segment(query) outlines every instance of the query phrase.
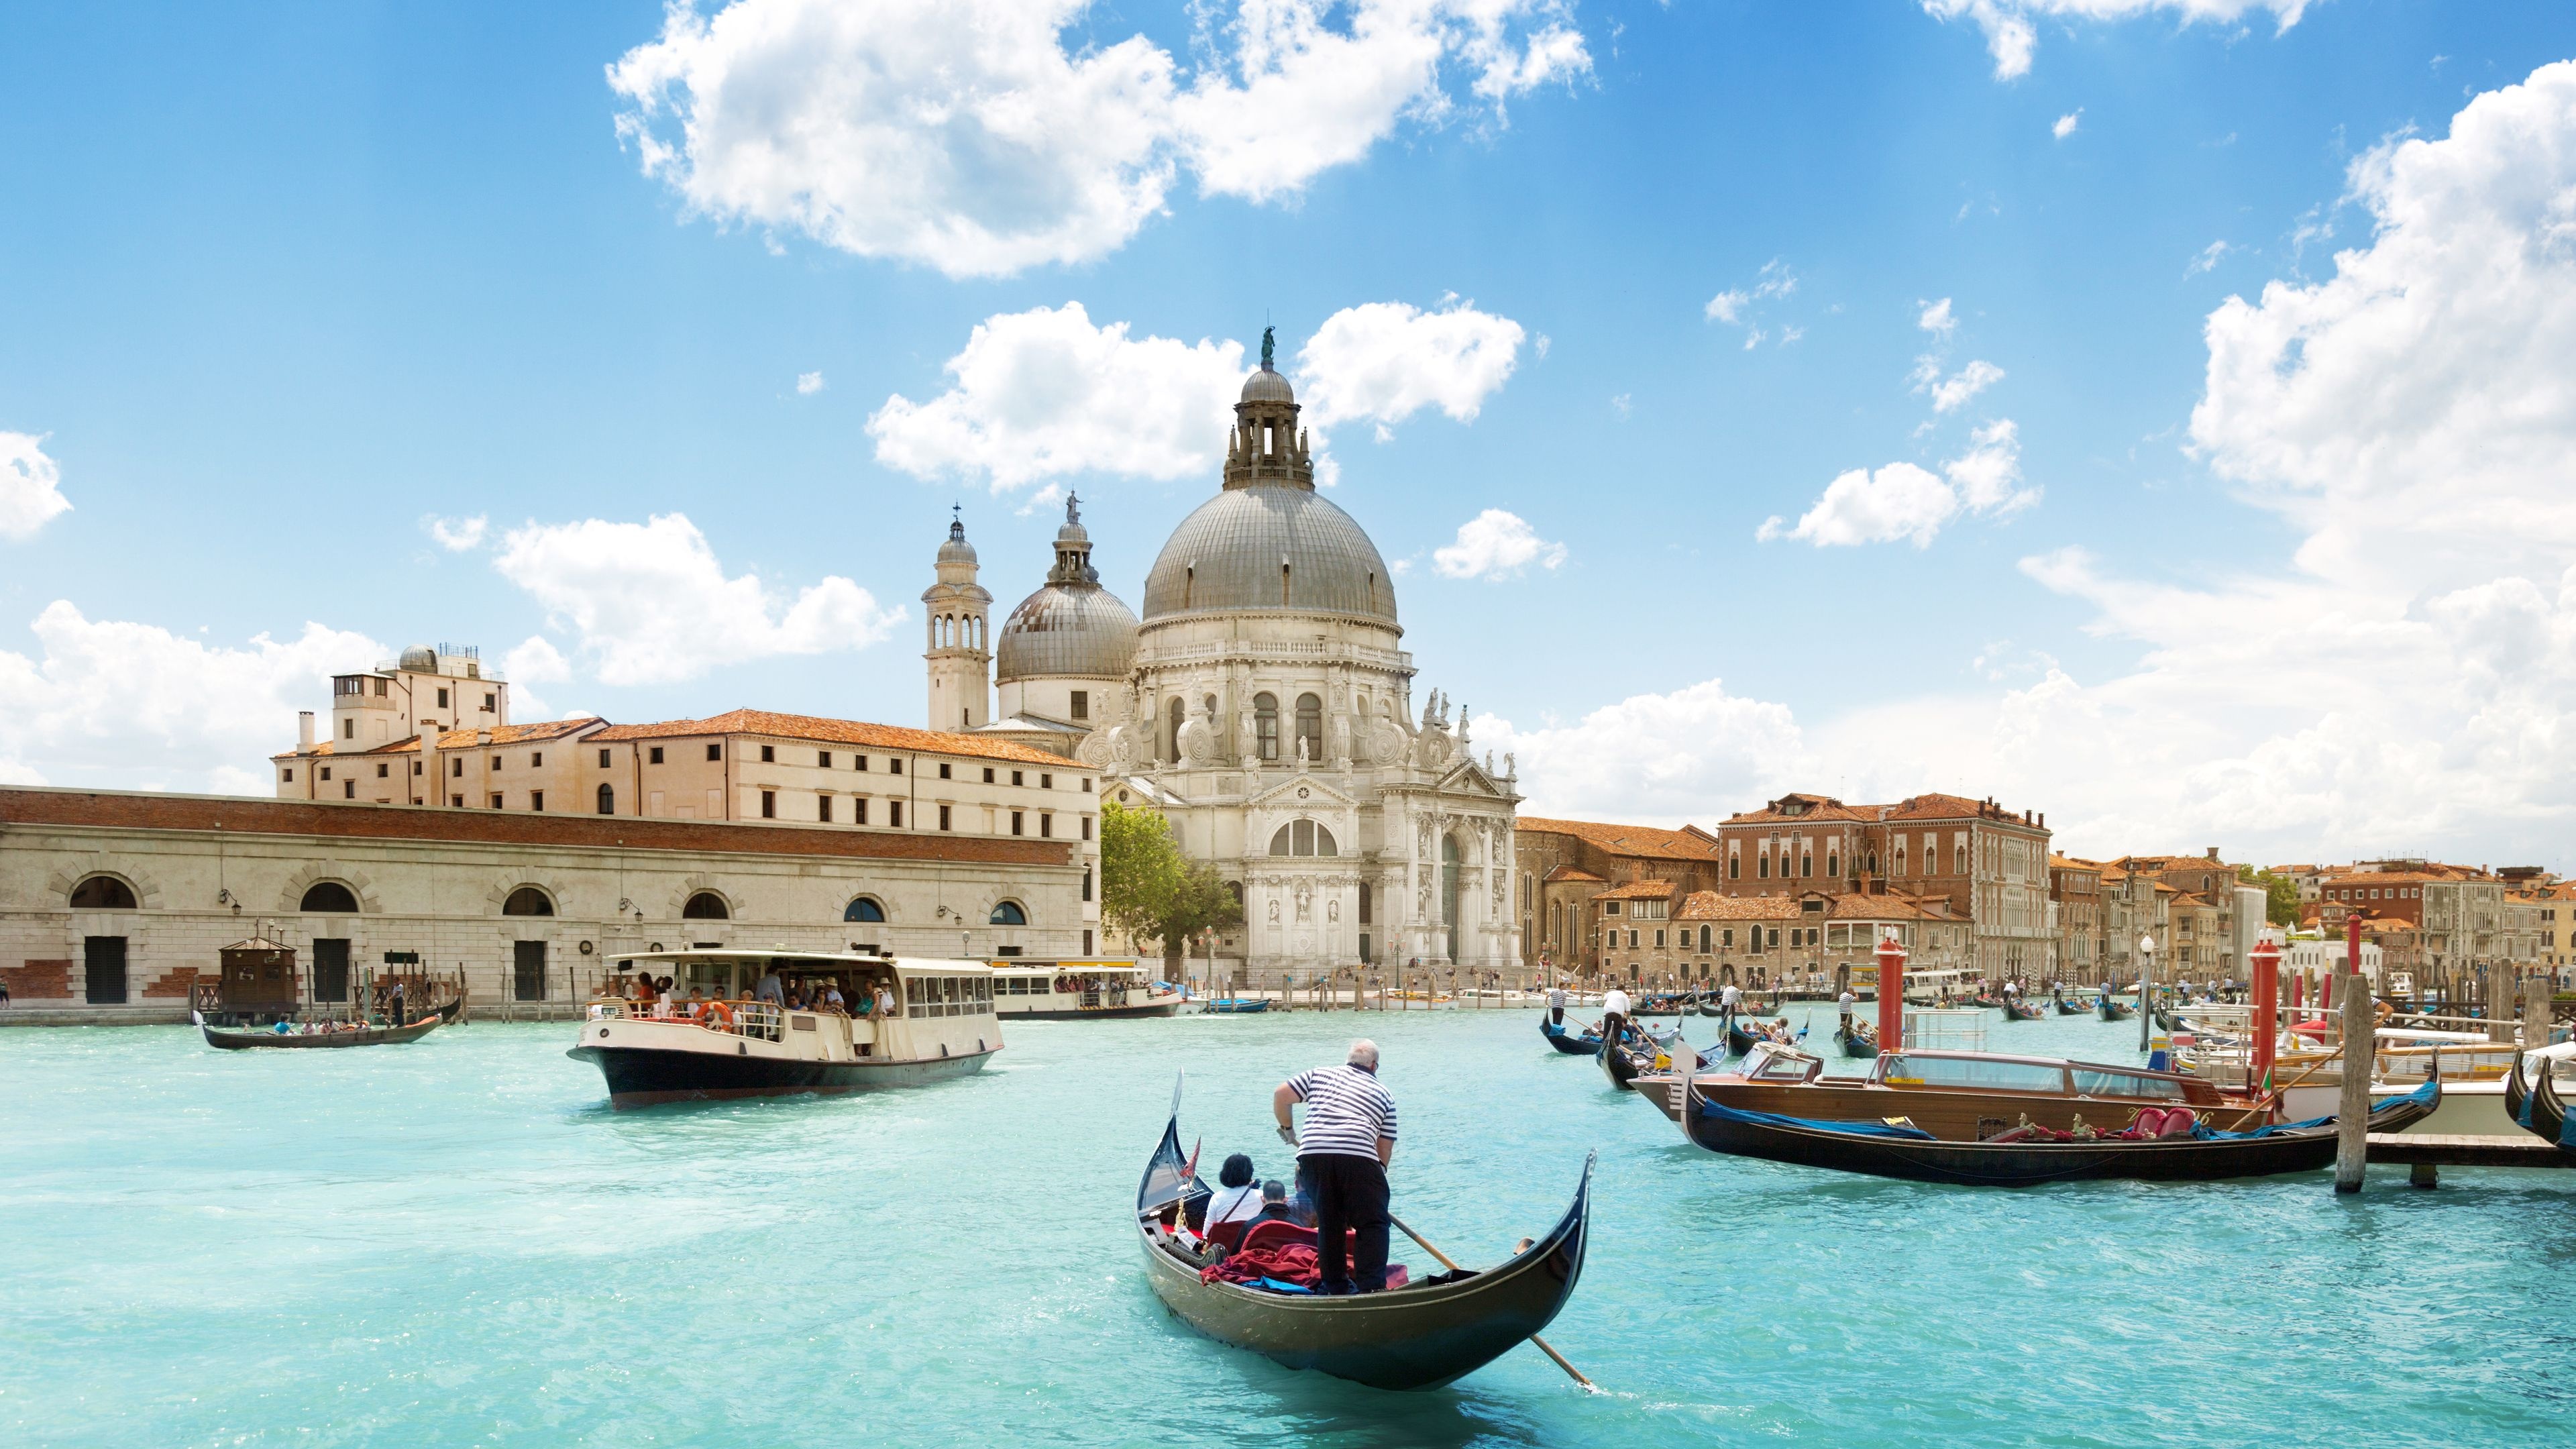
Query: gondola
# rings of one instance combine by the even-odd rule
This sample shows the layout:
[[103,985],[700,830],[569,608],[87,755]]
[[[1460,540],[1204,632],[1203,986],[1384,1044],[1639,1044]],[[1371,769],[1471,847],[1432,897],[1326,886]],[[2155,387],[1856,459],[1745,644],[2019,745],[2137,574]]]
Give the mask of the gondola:
[[[2109,1022],[2131,1019],[2135,1014],[2135,1008],[2123,1005],[2106,994],[2096,999],[2096,1010],[2101,1020]],[[2167,1014],[2159,1010],[2157,1014],[2159,1022],[2163,1021]]]
[[2001,998],[1988,995],[1978,995],[1967,998],[1967,1005],[1976,1008],[2001,1010],[2004,1004]]
[[[2156,1028],[2169,1034],[2187,1029],[2173,1011],[2160,1005],[2153,1008],[2152,1015]],[[2116,1020],[2134,1013],[2134,1008],[2124,1008],[2114,1005],[2109,1009],[2121,1012],[2121,1016],[2104,1015],[2104,1020]]]
[[1439,1388],[1487,1364],[1548,1326],[1570,1296],[1582,1270],[1587,1244],[1592,1157],[1588,1156],[1572,1203],[1555,1227],[1494,1268],[1433,1275],[1384,1292],[1342,1297],[1265,1291],[1223,1282],[1202,1282],[1200,1262],[1169,1231],[1188,1204],[1209,1194],[1182,1153],[1177,1133],[1177,1090],[1175,1111],[1141,1181],[1135,1216],[1150,1287],[1174,1315],[1211,1339],[1262,1354],[1285,1367],[1315,1370],[1382,1389],[1413,1390]]
[[2042,1019],[2045,1013],[2036,1004],[2025,1004],[2008,998],[2001,1007],[2006,1021],[2033,1021]]
[[451,1019],[447,1014],[434,1013],[400,1027],[364,1027],[358,1030],[303,1034],[279,1034],[270,1029],[221,1027],[197,1021],[208,1046],[226,1050],[267,1049],[318,1049],[400,1044],[417,1041]]
[[1880,1052],[1876,1043],[1860,1036],[1838,1023],[1833,1037],[1844,1058],[1849,1058],[1874,1060]]
[[[1686,1129],[1694,1143],[1714,1152],[1887,1177],[1972,1186],[2026,1186],[2079,1179],[2214,1180],[2318,1170],[2334,1162],[2338,1136],[2333,1117],[2261,1128],[2249,1133],[2212,1133],[2157,1140],[2033,1141],[1944,1141],[1901,1120],[1822,1121],[1738,1109],[1694,1095]],[[2404,1097],[2387,1099],[2371,1111],[2368,1127],[2373,1132],[2398,1132],[2430,1115],[2439,1104],[2440,1082],[2433,1080]]]
[[1540,1024],[1541,1033],[1557,1051],[1567,1054],[1589,1056],[1599,1054],[1602,1044],[1602,1038],[1595,1032],[1574,1033],[1542,1014]]
[[1710,1018],[1721,1018],[1727,1015],[1727,1010],[1716,1001],[1703,997],[1698,1003],[1696,1009],[1699,1015]]
[[1605,1074],[1616,1088],[1624,1090],[1629,1088],[1637,1076],[1653,1068],[1654,1056],[1648,1055],[1640,1062],[1638,1048],[1630,1041],[1606,1041],[1597,1055]]
[[1738,1056],[1749,1054],[1757,1042],[1765,1039],[1756,1033],[1747,1031],[1732,1018],[1726,1022],[1726,1046],[1728,1054]]
[[2095,1008],[2090,1005],[2076,1005],[2061,994],[2053,997],[2053,1003],[2057,1016],[2081,1016],[2094,1014]]
[[2532,1096],[2524,1069],[2525,1054],[2517,1052],[2511,1064],[2503,1085],[2503,1106],[2508,1117],[2524,1129],[2533,1129]]
[[2543,1071],[2525,1078],[2529,1099],[2529,1129],[2546,1140],[2557,1145],[2565,1152],[2576,1153],[2576,1124],[2570,1123],[2554,1082],[2554,1068],[2544,1062]]

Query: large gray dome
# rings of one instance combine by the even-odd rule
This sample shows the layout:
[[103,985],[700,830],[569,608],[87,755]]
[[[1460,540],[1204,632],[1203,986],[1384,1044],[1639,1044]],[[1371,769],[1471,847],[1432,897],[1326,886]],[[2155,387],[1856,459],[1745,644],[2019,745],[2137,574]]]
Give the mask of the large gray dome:
[[1269,610],[1350,614],[1397,623],[1396,605],[1387,568],[1367,534],[1341,508],[1307,488],[1291,486],[1229,487],[1191,513],[1172,534],[1149,573],[1144,600],[1145,620],[1205,610]]
[[1130,671],[1137,645],[1138,619],[1118,598],[1095,584],[1049,583],[1023,600],[1010,614],[997,639],[997,684],[1021,679],[1061,676],[1122,678]]

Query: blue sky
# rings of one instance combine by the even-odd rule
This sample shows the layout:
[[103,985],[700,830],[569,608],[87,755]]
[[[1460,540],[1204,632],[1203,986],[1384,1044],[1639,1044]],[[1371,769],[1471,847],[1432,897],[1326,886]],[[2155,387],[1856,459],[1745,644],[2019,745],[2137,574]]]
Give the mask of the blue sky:
[[[1936,0],[1931,4],[1346,4],[1248,35],[1237,11],[997,0],[942,7],[753,0],[672,20],[657,6],[13,6],[0,23],[11,70],[0,135],[0,649],[0,779],[251,790],[329,674],[411,641],[476,641],[545,706],[636,719],[761,707],[920,723],[917,600],[954,502],[1003,602],[1037,585],[1063,488],[1081,492],[1106,583],[1133,603],[1162,536],[1214,486],[1215,404],[1269,320],[1307,401],[1327,399],[1336,495],[1393,560],[1421,678],[1474,708],[1479,742],[1518,753],[1533,811],[1703,822],[1791,787],[1878,798],[1941,787],[2047,811],[2071,848],[2350,856],[2406,850],[2557,860],[2576,742],[2563,475],[2576,403],[2516,389],[2576,360],[2563,198],[2576,182],[2576,129],[2558,95],[2576,36],[2566,5],[2375,0]],[[992,390],[947,371],[985,323]],[[959,38],[969,10],[1017,41]]]

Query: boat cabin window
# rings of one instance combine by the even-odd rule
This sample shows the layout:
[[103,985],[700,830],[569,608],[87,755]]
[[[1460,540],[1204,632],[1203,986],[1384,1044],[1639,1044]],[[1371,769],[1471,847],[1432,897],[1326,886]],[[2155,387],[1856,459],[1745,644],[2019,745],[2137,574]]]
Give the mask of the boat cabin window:
[[1742,1075],[1749,1080],[1772,1082],[1803,1082],[1809,1080],[1821,1063],[1807,1058],[1757,1049],[1756,1053],[1742,1068]]
[[2097,1068],[2076,1067],[2071,1070],[2076,1091],[2079,1095],[2184,1100],[2185,1094],[2182,1082],[2158,1077]]
[[991,1013],[991,981],[987,977],[925,976],[905,978],[904,995],[907,1017],[917,1019]]
[[1887,1058],[1880,1080],[1888,1086],[1919,1086],[1977,1090],[2058,1093],[2065,1090],[2065,1070],[2053,1064],[1980,1057],[1944,1057],[1908,1055]]

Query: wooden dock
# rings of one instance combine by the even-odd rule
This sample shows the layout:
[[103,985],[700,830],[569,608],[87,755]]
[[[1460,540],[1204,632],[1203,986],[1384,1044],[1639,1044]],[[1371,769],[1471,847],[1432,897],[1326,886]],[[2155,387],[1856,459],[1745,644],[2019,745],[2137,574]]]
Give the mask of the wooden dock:
[[2473,1167],[2576,1168],[2576,1158],[2537,1136],[2526,1134],[2515,1136],[2403,1133],[2371,1133],[2366,1137],[2369,1163],[2410,1166],[2410,1184],[2428,1188],[2438,1185],[2438,1169],[2444,1166]]

